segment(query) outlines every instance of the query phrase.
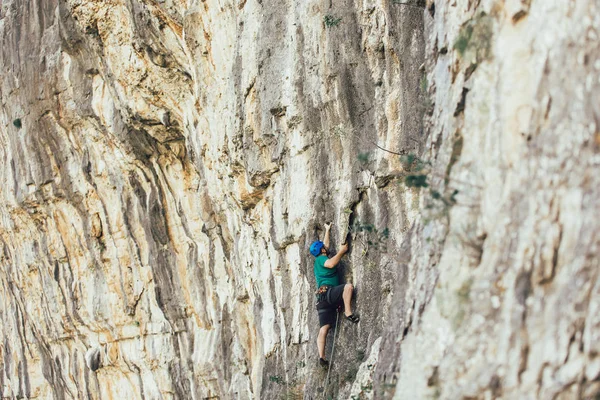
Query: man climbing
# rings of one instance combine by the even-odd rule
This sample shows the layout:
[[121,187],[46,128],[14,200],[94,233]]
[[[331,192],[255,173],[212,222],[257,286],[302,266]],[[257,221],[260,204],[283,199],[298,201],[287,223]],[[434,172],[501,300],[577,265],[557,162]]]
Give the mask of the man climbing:
[[323,242],[319,241],[313,242],[310,247],[310,253],[316,257],[314,264],[314,270],[317,287],[317,308],[319,315],[320,328],[317,341],[319,356],[319,363],[322,367],[328,369],[329,363],[325,358],[325,347],[327,334],[332,325],[336,323],[336,317],[337,309],[343,301],[345,318],[354,323],[359,323],[359,316],[352,314],[351,304],[353,289],[353,284],[339,284],[338,272],[337,266],[343,256],[348,250],[348,244],[344,242],[336,255],[332,258],[328,258],[327,253],[329,249],[330,239],[329,241],[331,223],[325,224],[325,234]]

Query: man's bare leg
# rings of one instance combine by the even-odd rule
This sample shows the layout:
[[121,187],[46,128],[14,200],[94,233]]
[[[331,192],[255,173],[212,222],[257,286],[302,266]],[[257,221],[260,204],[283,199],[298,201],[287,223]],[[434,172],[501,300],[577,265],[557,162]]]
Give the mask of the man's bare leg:
[[326,338],[331,325],[328,324],[326,325],[325,325],[320,328],[317,340],[318,350],[320,358],[325,359],[325,350]]
[[348,316],[352,315],[351,303],[353,290],[353,285],[351,284],[346,284],[344,288],[343,294],[344,308],[344,312],[346,316]]

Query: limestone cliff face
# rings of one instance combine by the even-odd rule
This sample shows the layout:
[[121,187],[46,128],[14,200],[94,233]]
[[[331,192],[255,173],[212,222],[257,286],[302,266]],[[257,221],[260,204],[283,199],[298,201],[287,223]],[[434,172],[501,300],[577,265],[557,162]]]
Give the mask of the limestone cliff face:
[[[326,398],[561,399],[596,398],[600,393],[600,282],[598,274],[600,195],[600,45],[600,10],[594,0],[321,1],[213,0],[4,0],[0,10],[0,370],[0,392],[3,398],[78,399]],[[340,321],[331,377],[317,368],[315,286],[308,246],[321,235],[324,221],[333,221],[333,248],[351,232],[351,251],[341,265],[345,280],[355,284],[359,326]]]

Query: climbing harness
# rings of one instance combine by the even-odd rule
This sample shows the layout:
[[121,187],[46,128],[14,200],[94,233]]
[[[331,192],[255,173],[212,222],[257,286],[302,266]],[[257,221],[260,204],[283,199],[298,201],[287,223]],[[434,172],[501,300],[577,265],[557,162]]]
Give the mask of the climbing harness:
[[326,285],[324,285],[320,287],[319,288],[315,293],[317,305],[325,301],[329,302],[328,290],[334,286]]
[[329,376],[333,362],[337,332],[339,318],[340,308],[338,307],[337,311],[335,328],[334,333],[334,338],[333,342],[332,351],[329,364],[326,380],[324,386],[324,394],[323,399],[327,398],[326,397],[327,391],[327,386],[329,382]]

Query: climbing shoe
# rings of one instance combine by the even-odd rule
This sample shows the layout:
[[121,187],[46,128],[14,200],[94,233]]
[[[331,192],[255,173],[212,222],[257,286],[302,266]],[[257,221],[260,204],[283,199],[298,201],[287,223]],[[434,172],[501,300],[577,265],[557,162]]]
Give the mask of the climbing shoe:
[[360,319],[359,316],[352,314],[348,316],[346,316],[346,320],[347,319],[353,323],[358,323]]
[[326,360],[320,357],[319,362],[320,367],[321,367],[326,370],[329,368],[329,362]]

